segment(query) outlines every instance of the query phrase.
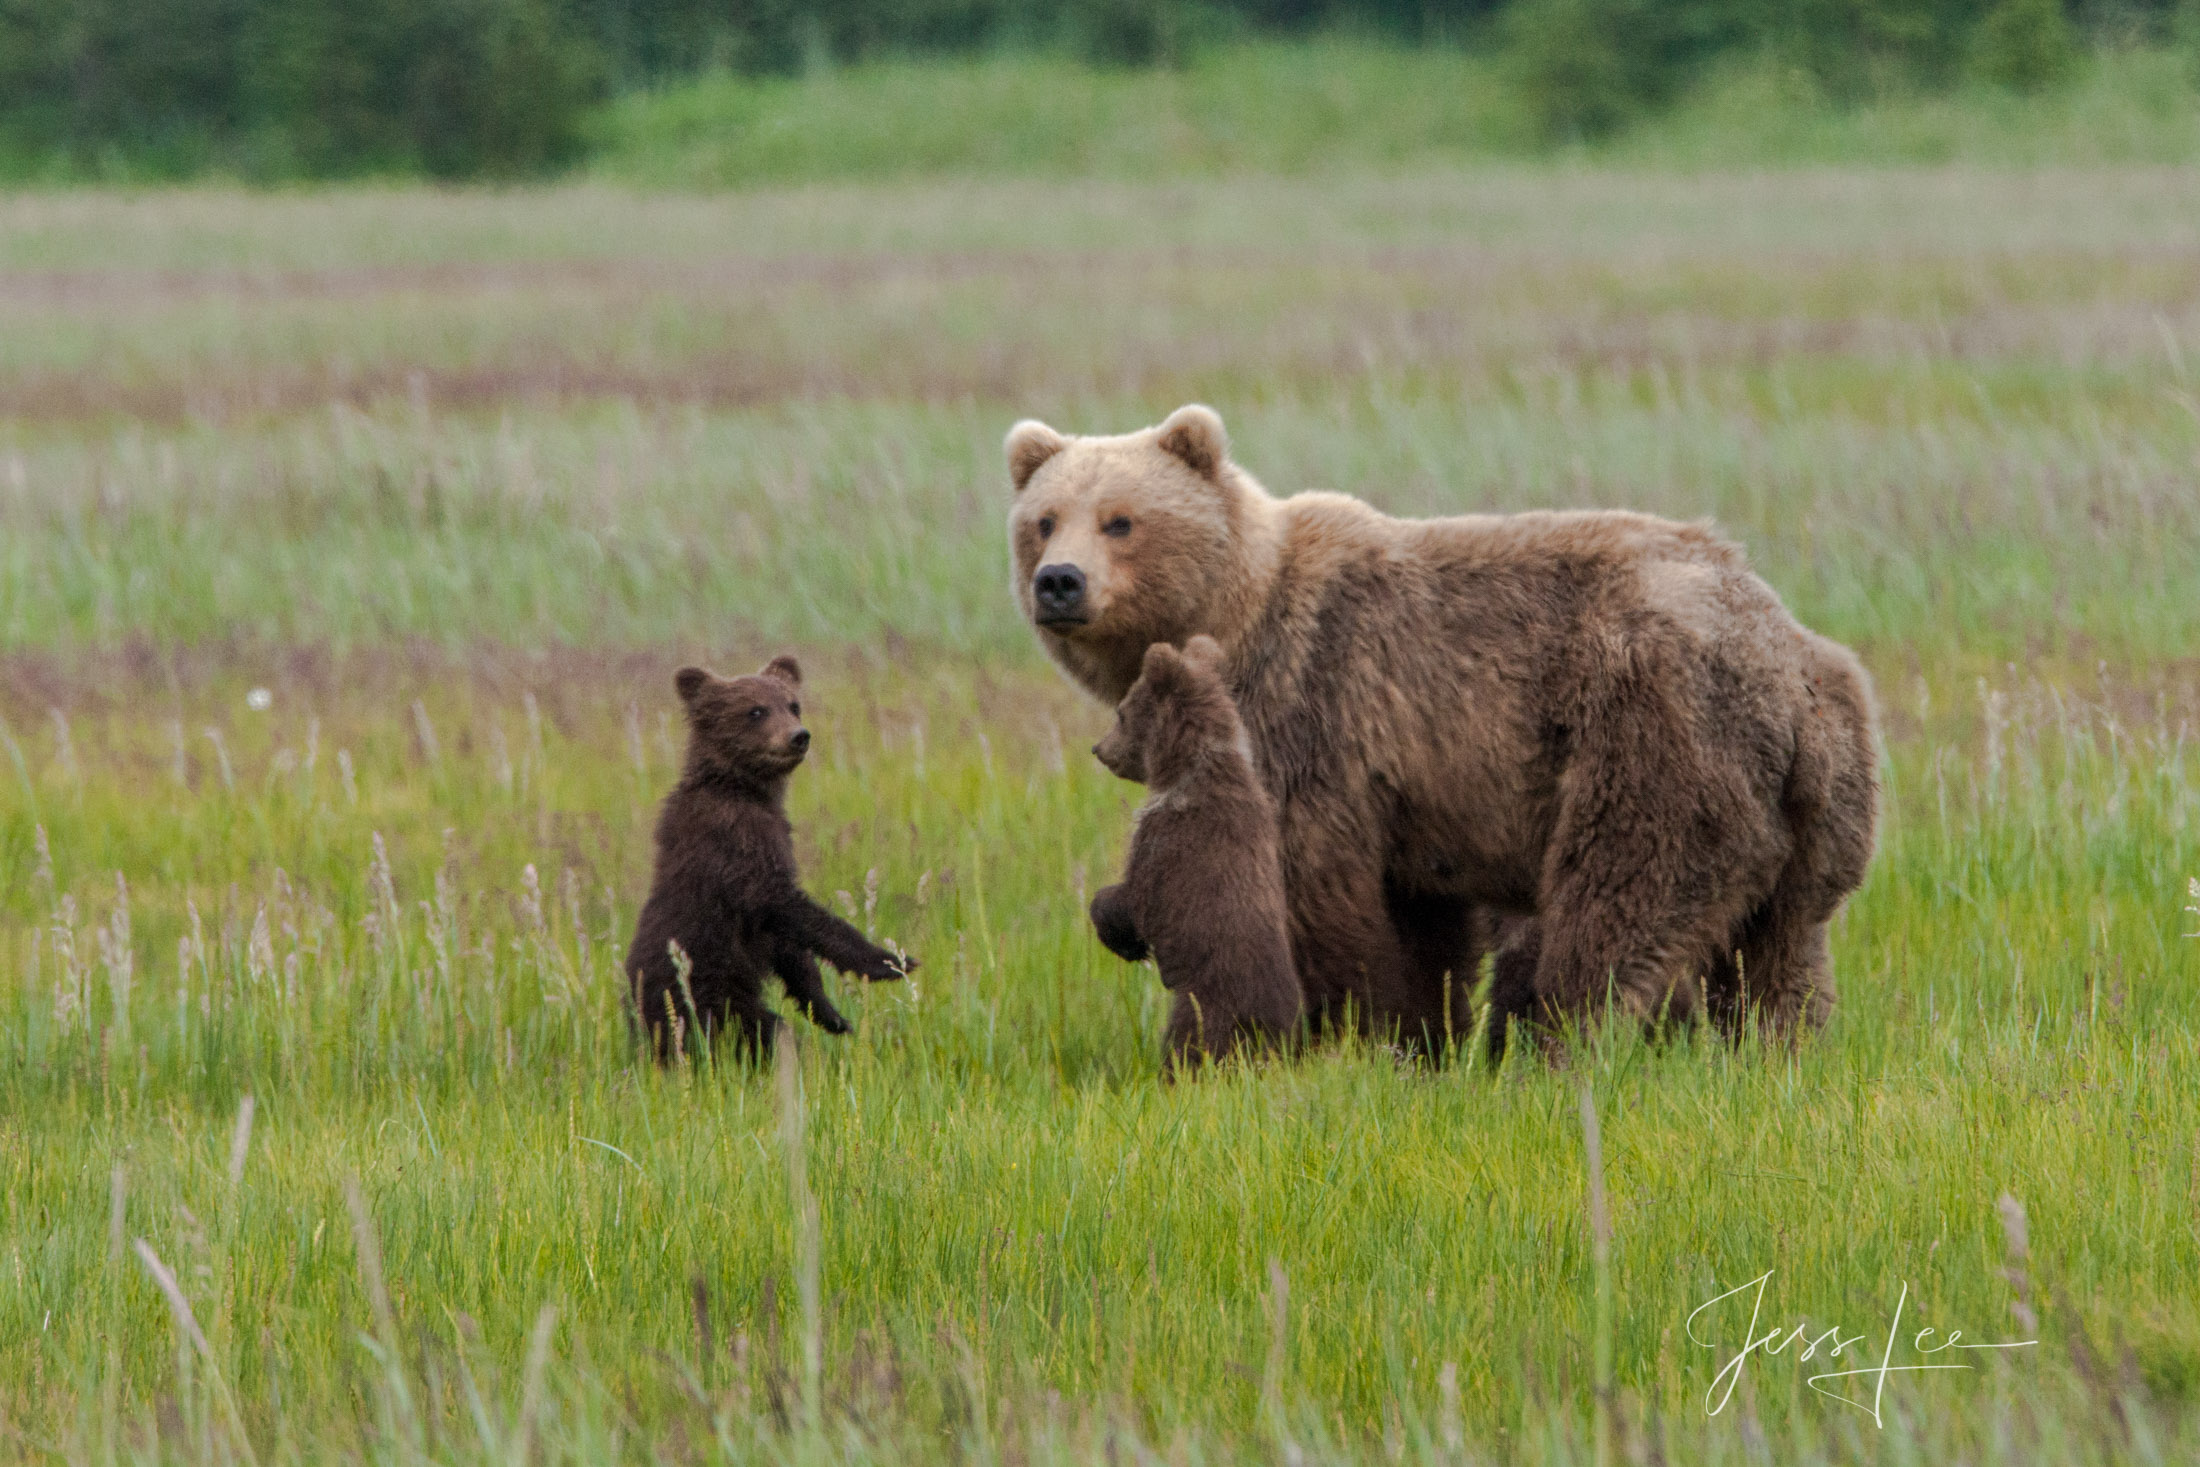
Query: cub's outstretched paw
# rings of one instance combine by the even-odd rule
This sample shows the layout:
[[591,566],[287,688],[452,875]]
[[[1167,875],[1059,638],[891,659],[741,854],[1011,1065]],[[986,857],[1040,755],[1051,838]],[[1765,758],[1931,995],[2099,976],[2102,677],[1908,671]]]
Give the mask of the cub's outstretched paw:
[[920,963],[912,956],[882,952],[862,971],[861,976],[870,981],[892,981],[902,979],[919,967]]

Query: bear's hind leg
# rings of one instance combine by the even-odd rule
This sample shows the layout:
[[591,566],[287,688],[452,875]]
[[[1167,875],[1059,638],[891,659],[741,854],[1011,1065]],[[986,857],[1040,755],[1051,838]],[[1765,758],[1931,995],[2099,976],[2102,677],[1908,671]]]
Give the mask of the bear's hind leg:
[[1532,988],[1536,1015],[1546,1023],[1592,1019],[1610,1005],[1654,1031],[1693,1024],[1706,1009],[1705,977],[1712,976],[1715,999],[1717,958],[1737,927],[1743,903],[1718,892],[1719,882],[1701,867],[1628,855],[1626,841],[1589,842],[1564,876],[1543,893],[1536,927],[1539,937]]
[[760,1001],[730,1009],[726,1027],[730,1029],[736,1057],[743,1061],[768,1061],[774,1054],[777,1034],[783,1024],[778,1015]]
[[1583,720],[1572,764],[1563,778],[1559,817],[1547,847],[1537,903],[1543,943],[1533,987],[1545,1014],[1588,1019],[1610,1004],[1651,1028],[1694,1022],[1704,1008],[1703,978],[1731,942],[1743,917],[1769,895],[1791,851],[1789,834],[1746,777],[1747,761],[1688,700],[1694,674],[1684,660],[1662,664],[1654,643],[1647,643],[1597,692],[1595,717]]
[[1733,993],[1720,1016],[1722,1029],[1738,1039],[1746,1016],[1754,1016],[1771,1036],[1792,1042],[1804,1030],[1817,1030],[1830,1016],[1835,998],[1828,923],[1819,916],[1826,903],[1818,892],[1792,890],[1792,866],[1771,898],[1745,923],[1735,943],[1735,956],[1726,959]]
[[1540,925],[1532,919],[1515,923],[1495,955],[1487,1043],[1487,1058],[1494,1063],[1503,1060],[1510,1038],[1524,1026],[1536,1024],[1542,1018],[1535,988],[1536,971],[1541,957]]

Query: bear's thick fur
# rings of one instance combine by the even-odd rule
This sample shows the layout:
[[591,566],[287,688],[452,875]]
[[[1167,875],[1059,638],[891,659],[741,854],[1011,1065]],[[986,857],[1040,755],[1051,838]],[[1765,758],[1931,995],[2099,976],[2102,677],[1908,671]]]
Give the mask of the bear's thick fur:
[[1310,1013],[1333,1017],[1349,1000],[1368,1021],[1437,1048],[1465,1021],[1465,993],[1498,915],[1532,916],[1532,1006],[1547,1016],[1588,1013],[1608,994],[1643,1020],[1706,1012],[1737,1025],[1745,1008],[1781,1031],[1822,1020],[1834,999],[1825,925],[1863,876],[1875,842],[1876,759],[1868,681],[1852,654],[1797,624],[1736,548],[1706,527],[1613,510],[1395,520],[1346,495],[1313,492],[1278,501],[1232,461],[1220,417],[1194,404],[1154,428],[1115,437],[1069,437],[1033,420],[1016,424],[1005,444],[1014,496],[1008,524],[1018,601],[1050,655],[1081,687],[1112,704],[1132,685],[1149,644],[1215,636],[1263,780],[1278,807],[1294,952]]
[[[806,756],[811,737],[800,719],[800,667],[791,656],[778,657],[757,675],[723,679],[695,666],[681,669],[674,679],[691,731],[681,780],[664,801],[656,828],[653,882],[625,962],[630,1001],[660,1060],[672,1054],[674,1016],[697,1045],[730,1022],[744,1050],[769,1053],[778,1021],[761,996],[766,974],[777,974],[791,1000],[822,1029],[839,1035],[851,1027],[828,999],[815,957],[872,980],[900,978],[909,966],[812,901],[801,891],[784,802],[788,780]],[[692,964],[684,994],[668,944],[677,941]]]
[[1122,882],[1102,889],[1091,902],[1091,916],[1102,943],[1129,962],[1151,955],[1175,998],[1165,1037],[1165,1068],[1289,1039],[1300,1021],[1303,1001],[1291,954],[1275,809],[1254,771],[1244,729],[1220,676],[1221,648],[1210,637],[1193,636],[1182,653],[1162,642],[1147,649],[1139,676],[1118,707],[1115,725],[1092,751],[1109,770],[1151,790],[1139,813]]

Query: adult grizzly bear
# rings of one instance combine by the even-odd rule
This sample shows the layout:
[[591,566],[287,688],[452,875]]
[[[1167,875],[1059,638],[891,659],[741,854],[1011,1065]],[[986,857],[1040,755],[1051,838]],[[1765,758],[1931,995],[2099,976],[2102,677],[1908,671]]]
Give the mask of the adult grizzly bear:
[[1532,955],[1532,1006],[1547,1016],[1586,1014],[1608,994],[1636,1018],[1714,1016],[1738,1026],[1746,1008],[1781,1032],[1823,1020],[1834,998],[1825,924],[1862,879],[1873,846],[1878,784],[1868,683],[1852,654],[1797,624],[1736,548],[1706,527],[1613,510],[1397,520],[1339,493],[1275,499],[1231,460],[1221,418],[1192,404],[1154,428],[1114,437],[1071,437],[1028,419],[1007,434],[1015,595],[1051,657],[1090,694],[1114,704],[1134,682],[1149,643],[1215,637],[1264,782],[1277,803],[1295,957],[1310,1014],[1334,1018],[1349,999],[1367,1022],[1441,1049],[1498,913],[1536,917],[1519,950]]

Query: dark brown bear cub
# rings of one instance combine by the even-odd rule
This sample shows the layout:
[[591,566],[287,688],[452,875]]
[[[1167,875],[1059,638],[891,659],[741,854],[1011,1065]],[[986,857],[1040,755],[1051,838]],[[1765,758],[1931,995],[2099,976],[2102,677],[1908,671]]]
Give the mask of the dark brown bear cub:
[[[818,1026],[837,1035],[851,1028],[826,995],[815,957],[871,980],[898,979],[915,963],[899,959],[814,902],[800,889],[784,799],[789,778],[806,756],[812,737],[801,721],[799,665],[782,655],[756,675],[723,679],[697,667],[682,668],[674,678],[691,730],[683,778],[663,803],[656,830],[654,879],[626,960],[630,998],[660,1060],[673,1054],[675,1022],[693,1043],[731,1024],[744,1052],[769,1053],[778,1020],[761,996],[766,974],[778,975],[790,999]],[[692,965],[684,994],[669,948],[676,941]]]
[[1140,676],[1118,707],[1116,725],[1093,752],[1117,776],[1147,785],[1151,794],[1139,812],[1123,882],[1100,890],[1091,904],[1092,921],[1103,943],[1129,962],[1153,955],[1164,984],[1177,994],[1166,1031],[1165,1065],[1169,1071],[1204,1054],[1219,1058],[1242,1046],[1278,1042],[1296,1030],[1303,1004],[1290,949],[1275,807],[1253,771],[1246,732],[1220,676],[1221,648],[1211,637],[1194,636],[1181,654],[1164,642],[1146,650]]

